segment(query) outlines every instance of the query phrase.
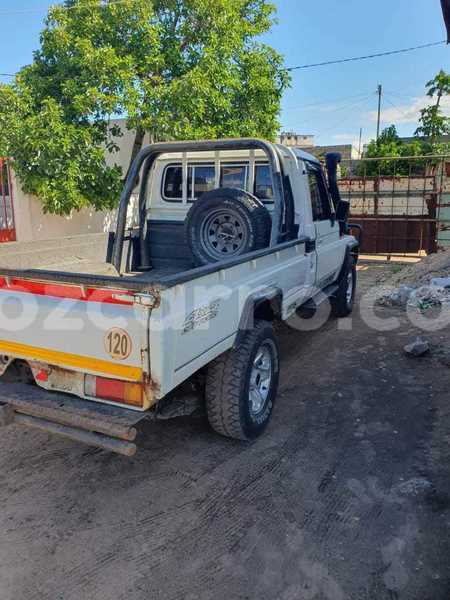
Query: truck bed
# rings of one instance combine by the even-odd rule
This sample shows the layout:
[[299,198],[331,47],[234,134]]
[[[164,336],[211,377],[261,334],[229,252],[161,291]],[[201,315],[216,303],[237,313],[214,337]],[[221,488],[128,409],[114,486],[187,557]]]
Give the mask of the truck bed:
[[[114,267],[105,261],[108,239],[108,235],[104,233],[75,236],[59,239],[23,243],[13,242],[0,245],[0,270],[28,273],[37,271],[79,275],[112,277],[116,278],[120,276]],[[180,272],[180,268],[176,265],[164,264],[153,269],[148,273],[144,274],[140,273],[129,274],[125,277],[144,277],[147,282],[161,279]]]
[[0,245],[0,277],[37,280],[76,285],[122,289],[134,292],[143,292],[153,289],[164,289],[249,261],[301,244],[305,244],[308,238],[304,237],[282,243],[274,247],[255,251],[246,255],[199,267],[188,267],[175,260],[163,261],[155,260],[153,268],[147,271],[119,275],[113,266],[105,262],[107,239],[107,234],[93,234],[89,235],[24,244],[12,243]]

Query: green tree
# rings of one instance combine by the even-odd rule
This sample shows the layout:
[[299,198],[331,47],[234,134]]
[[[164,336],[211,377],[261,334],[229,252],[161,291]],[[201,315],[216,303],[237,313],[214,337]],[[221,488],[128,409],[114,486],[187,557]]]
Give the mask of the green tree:
[[[378,140],[372,140],[369,144],[364,158],[375,159],[384,159],[373,161],[362,161],[358,168],[358,174],[369,176],[378,176],[408,175],[410,171],[410,161],[406,160],[391,160],[394,158],[421,156],[423,153],[423,144],[418,140],[411,143],[403,143],[399,137],[395,125],[391,125],[382,131]],[[418,162],[414,160],[414,165]]]
[[0,151],[13,157],[15,170],[25,190],[41,197],[45,210],[62,215],[90,204],[98,209],[113,206],[117,201],[123,175],[120,168],[108,166],[105,157],[105,149],[114,155],[121,132],[111,125],[111,118],[126,117],[128,128],[137,131],[130,163],[141,147],[146,133],[154,140],[211,138],[234,136],[254,136],[273,138],[279,127],[278,119],[282,95],[289,81],[281,56],[258,39],[273,25],[275,8],[269,0],[123,0],[119,2],[96,0],[66,0],[64,4],[50,9],[41,38],[41,48],[35,53],[33,64],[22,69],[11,86],[0,86],[0,123],[2,138]]
[[431,98],[436,100],[434,104],[421,110],[420,125],[416,131],[416,136],[422,136],[428,139],[431,144],[439,143],[439,138],[450,133],[450,118],[445,116],[442,112],[441,106],[442,98],[446,96],[450,95],[450,75],[441,69],[434,79],[430,81],[426,84],[427,90],[427,95]]

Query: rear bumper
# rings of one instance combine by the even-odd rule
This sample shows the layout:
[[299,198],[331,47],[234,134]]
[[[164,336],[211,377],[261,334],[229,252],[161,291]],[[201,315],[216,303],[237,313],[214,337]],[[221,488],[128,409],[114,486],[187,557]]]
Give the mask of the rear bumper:
[[54,392],[48,392],[33,385],[0,383],[0,427],[14,423],[35,428],[73,440],[127,456],[133,456],[137,450],[135,442],[137,434],[136,425],[141,421],[151,418],[152,413],[143,413],[77,398]]

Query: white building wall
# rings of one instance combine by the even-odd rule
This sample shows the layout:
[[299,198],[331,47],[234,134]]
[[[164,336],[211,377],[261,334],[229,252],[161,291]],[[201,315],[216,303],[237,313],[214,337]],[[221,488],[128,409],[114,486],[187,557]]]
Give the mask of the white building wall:
[[13,176],[14,210],[15,216],[16,236],[17,242],[35,241],[82,234],[109,232],[114,226],[116,211],[96,211],[92,209],[85,209],[78,212],[73,212],[71,216],[64,217],[43,213],[41,201],[36,197],[23,192],[15,177]]

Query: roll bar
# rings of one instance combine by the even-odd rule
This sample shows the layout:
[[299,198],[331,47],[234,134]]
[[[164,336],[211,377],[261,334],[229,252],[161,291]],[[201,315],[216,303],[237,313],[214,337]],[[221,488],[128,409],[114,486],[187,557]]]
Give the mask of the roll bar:
[[145,162],[144,177],[139,198],[139,224],[141,244],[142,265],[144,269],[149,267],[148,252],[145,242],[146,214],[146,190],[148,174],[159,156],[168,153],[178,153],[202,151],[243,150],[259,149],[264,151],[271,165],[274,185],[274,211],[272,217],[272,226],[270,244],[271,248],[279,243],[281,232],[284,203],[284,195],[283,182],[279,154],[274,144],[254,138],[240,138],[238,139],[228,139],[201,141],[187,141],[155,143],[143,148],[136,157],[129,172],[121,197],[118,211],[116,231],[113,248],[111,262],[120,273],[121,267],[127,215],[130,200],[137,178]]

